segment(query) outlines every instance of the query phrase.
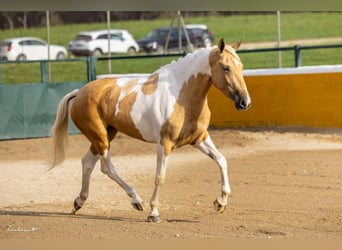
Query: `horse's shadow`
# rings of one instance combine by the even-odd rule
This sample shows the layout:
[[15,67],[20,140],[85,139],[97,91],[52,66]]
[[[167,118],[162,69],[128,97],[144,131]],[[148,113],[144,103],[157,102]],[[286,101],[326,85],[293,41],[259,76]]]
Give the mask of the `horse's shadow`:
[[[64,212],[57,212],[35,211],[22,211],[0,210],[0,216],[4,215],[6,216],[11,215],[11,216],[34,217],[50,217],[48,218],[57,217],[65,217],[73,219],[84,219],[99,220],[120,221],[127,222],[144,223],[148,222],[146,221],[148,220],[132,218],[115,216],[92,215],[86,214],[76,214]],[[165,219],[164,221],[172,223],[172,222],[185,223],[198,223],[200,222],[196,220],[174,219]]]
[[121,221],[142,222],[142,220],[138,220],[133,218],[128,218],[113,216],[92,215],[84,214],[76,214],[64,212],[56,212],[36,211],[22,211],[0,210],[0,216],[3,215],[21,216],[26,217],[24,216],[31,217],[63,217],[79,219],[87,219],[102,220]]

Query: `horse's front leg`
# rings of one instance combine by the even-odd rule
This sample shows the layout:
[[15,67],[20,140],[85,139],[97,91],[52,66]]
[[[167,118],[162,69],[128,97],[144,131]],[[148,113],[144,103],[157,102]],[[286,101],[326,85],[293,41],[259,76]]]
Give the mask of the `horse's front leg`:
[[165,154],[165,152],[164,148],[161,144],[157,144],[157,163],[155,181],[155,186],[153,194],[150,201],[151,210],[150,214],[147,219],[147,221],[152,222],[161,222],[161,220],[158,209],[159,205],[159,198],[161,185],[163,184],[165,180],[166,170],[168,158],[169,156]]
[[227,161],[225,157],[218,151],[211,139],[209,135],[208,135],[206,139],[198,144],[194,145],[194,147],[195,147],[213,159],[218,165],[220,169],[221,177],[222,188],[221,189],[221,196],[218,196],[214,202],[214,206],[217,211],[222,213],[225,209],[227,205],[228,196],[231,191],[229,183],[227,165]]

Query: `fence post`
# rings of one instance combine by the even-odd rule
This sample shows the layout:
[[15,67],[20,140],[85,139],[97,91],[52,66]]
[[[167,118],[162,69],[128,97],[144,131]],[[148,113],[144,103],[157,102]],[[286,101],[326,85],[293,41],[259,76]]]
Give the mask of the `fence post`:
[[2,59],[0,55],[0,84],[2,84],[2,66],[3,64],[1,62]]
[[96,79],[96,62],[97,58],[94,56],[88,56],[87,59],[87,78],[88,82],[92,81]]
[[295,67],[297,67],[301,66],[301,46],[299,45],[295,45],[294,49],[295,51]]
[[43,83],[47,83],[47,78],[46,65],[46,61],[42,61],[40,62],[41,76],[41,82]]

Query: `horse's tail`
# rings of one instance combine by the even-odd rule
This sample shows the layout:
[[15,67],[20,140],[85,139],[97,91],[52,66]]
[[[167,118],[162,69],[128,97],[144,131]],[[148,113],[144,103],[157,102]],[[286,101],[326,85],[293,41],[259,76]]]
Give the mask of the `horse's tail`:
[[55,121],[51,129],[51,131],[53,138],[53,148],[52,157],[48,164],[50,170],[54,167],[63,163],[65,159],[65,149],[68,144],[67,135],[68,137],[68,127],[69,109],[69,105],[71,100],[77,96],[78,88],[69,93],[64,96],[60,102],[57,109],[57,113]]

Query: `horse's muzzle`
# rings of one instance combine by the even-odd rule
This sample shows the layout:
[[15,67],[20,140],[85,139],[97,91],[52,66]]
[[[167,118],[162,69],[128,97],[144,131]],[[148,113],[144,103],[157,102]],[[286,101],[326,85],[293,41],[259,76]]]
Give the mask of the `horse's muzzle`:
[[250,95],[246,95],[242,97],[236,96],[238,97],[234,99],[236,99],[235,104],[236,109],[239,111],[247,110],[251,105],[251,100],[249,96]]

